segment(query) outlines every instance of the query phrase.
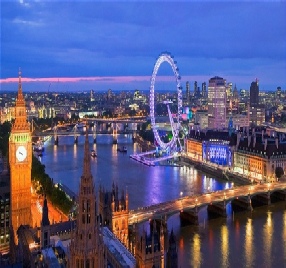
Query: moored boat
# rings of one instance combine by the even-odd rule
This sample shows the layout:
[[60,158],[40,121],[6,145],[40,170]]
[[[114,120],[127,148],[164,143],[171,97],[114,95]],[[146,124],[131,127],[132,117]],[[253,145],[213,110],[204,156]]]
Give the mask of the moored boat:
[[97,157],[97,155],[94,149],[93,151],[92,149],[91,153],[91,157]]
[[38,141],[35,145],[34,143],[33,150],[36,152],[40,152],[40,153],[44,152],[44,147],[42,142],[40,141]]
[[117,148],[117,151],[125,153],[127,153],[127,149],[126,146],[122,146],[121,148]]

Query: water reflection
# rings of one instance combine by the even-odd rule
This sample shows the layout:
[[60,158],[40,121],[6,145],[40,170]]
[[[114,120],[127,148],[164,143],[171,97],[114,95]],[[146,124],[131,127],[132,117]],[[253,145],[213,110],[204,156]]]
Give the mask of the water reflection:
[[191,267],[200,267],[202,263],[201,262],[201,242],[200,237],[198,233],[196,233],[193,238],[192,245],[191,255],[192,257],[191,263]]
[[255,258],[253,248],[253,230],[252,219],[250,218],[248,218],[245,229],[245,250],[246,266],[248,267],[252,267],[253,265],[253,259]]
[[272,213],[273,212],[269,211],[267,213],[267,218],[265,223],[263,227],[263,241],[264,247],[263,251],[265,262],[265,266],[267,267],[271,267],[270,261],[272,256],[271,257],[272,241],[273,230],[272,217]]
[[78,145],[74,144],[73,149],[73,155],[75,159],[77,156],[77,146]]
[[228,258],[229,260],[229,234],[228,229],[226,225],[223,225],[221,228],[221,246],[222,262],[222,267],[229,267]]

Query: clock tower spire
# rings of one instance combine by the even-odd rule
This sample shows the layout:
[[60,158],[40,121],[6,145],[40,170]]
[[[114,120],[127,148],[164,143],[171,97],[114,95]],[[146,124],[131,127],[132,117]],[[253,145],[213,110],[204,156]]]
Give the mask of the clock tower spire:
[[15,108],[15,121],[12,127],[9,139],[9,155],[10,177],[10,224],[13,226],[15,241],[17,245],[17,231],[20,225],[32,225],[31,206],[31,178],[32,156],[32,139],[30,130],[30,126],[27,120],[26,106],[22,90],[21,75],[21,71],[19,68],[19,78],[18,91]]
[[25,102],[22,90],[21,74],[21,70],[19,67],[19,75],[18,92],[16,101],[15,112],[15,122],[13,126],[14,129],[24,131],[22,130],[29,131],[30,129],[30,127],[28,122],[27,121],[27,116]]

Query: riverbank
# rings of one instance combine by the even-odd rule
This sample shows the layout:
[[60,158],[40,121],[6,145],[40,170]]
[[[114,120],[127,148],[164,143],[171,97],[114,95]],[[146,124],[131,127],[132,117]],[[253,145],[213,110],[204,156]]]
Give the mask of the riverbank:
[[191,159],[191,158],[185,156],[181,156],[181,160],[180,161],[190,165],[192,165],[197,169],[204,172],[221,179],[233,182],[237,185],[247,185],[252,183],[247,179],[243,177],[224,170],[218,167],[208,165],[208,164],[201,162],[196,161]]

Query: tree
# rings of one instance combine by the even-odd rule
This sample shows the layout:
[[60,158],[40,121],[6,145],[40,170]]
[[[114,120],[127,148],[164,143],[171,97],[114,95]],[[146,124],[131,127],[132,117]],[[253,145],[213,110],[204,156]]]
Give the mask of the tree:
[[279,179],[284,175],[284,171],[282,167],[276,167],[275,172],[276,177]]
[[10,122],[7,121],[2,124],[0,124],[0,150],[4,156],[7,156],[8,154],[8,145],[9,137],[11,130],[11,122]]

